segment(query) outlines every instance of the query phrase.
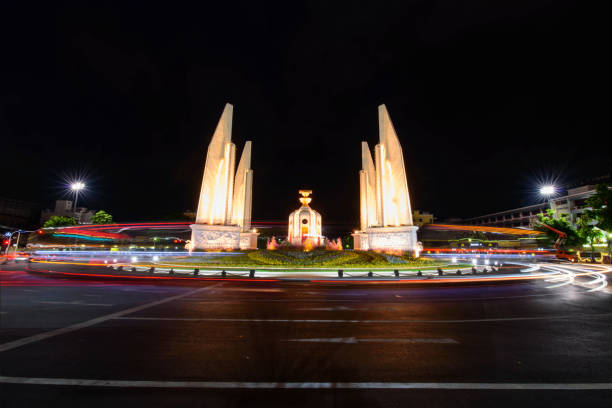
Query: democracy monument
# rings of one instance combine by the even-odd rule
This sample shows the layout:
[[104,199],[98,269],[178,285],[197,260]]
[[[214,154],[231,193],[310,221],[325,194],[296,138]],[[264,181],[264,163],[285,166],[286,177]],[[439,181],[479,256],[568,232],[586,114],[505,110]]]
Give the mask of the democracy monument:
[[378,106],[379,128],[379,135],[380,143],[375,146],[375,161],[373,161],[367,142],[362,141],[362,169],[359,173],[360,181],[360,224],[361,230],[352,234],[354,239],[354,249],[359,250],[393,250],[412,251],[417,257],[420,249],[416,233],[418,227],[413,225],[411,206],[402,149],[385,104]]
[[[253,174],[251,167],[251,141],[246,141],[237,169],[235,165],[236,147],[231,141],[233,106],[227,103],[208,147],[195,224],[191,225],[191,249],[257,249],[257,232],[251,229]],[[385,105],[379,105],[378,110],[380,143],[375,146],[373,159],[367,142],[362,142],[362,169],[359,173],[360,181],[360,229],[353,234],[355,250],[408,251],[418,257],[420,249],[416,233],[418,227],[413,225],[412,214],[402,149]],[[325,244],[321,226],[321,215],[309,207],[311,190],[299,190],[302,206],[290,214],[287,239],[291,245],[301,246],[307,240],[316,247]]]
[[190,226],[192,231],[191,242],[192,249],[256,249],[258,233],[251,229],[252,192],[253,172],[251,168],[251,141],[246,142],[236,170],[235,166],[236,146],[231,142],[233,107],[229,102],[225,107],[208,148],[196,217],[196,222]]

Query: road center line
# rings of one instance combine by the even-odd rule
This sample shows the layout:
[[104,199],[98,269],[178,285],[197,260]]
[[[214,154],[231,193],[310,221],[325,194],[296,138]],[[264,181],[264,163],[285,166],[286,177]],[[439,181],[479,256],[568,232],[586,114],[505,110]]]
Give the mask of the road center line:
[[0,383],[9,384],[45,385],[71,386],[102,387],[155,388],[235,389],[448,389],[471,390],[612,390],[612,383],[484,383],[465,383],[459,382],[455,383],[417,382],[250,382],[186,381],[141,381],[119,380],[77,379],[53,378],[35,378],[0,376]]
[[140,311],[152,307],[205,291],[222,284],[222,283],[202,288],[200,288],[184,293],[134,307],[117,312],[109,314],[96,318],[57,329],[41,333],[6,343],[0,345],[0,352],[4,352],[12,349],[60,335],[98,324],[113,319],[120,318],[125,315]]
[[96,306],[109,307],[114,305],[114,304],[92,303],[84,303],[80,301],[72,301],[68,302],[60,301],[37,301],[36,303],[46,304],[57,305],[68,305],[89,306]]
[[362,338],[348,337],[346,338],[316,338],[294,339],[285,340],[291,342],[305,342],[328,343],[354,344],[363,343],[411,343],[415,344],[420,343],[447,344],[459,344],[459,342],[450,338]]
[[169,317],[124,317],[120,316],[113,318],[120,320],[164,321],[223,322],[241,322],[292,323],[371,323],[375,324],[384,323],[449,323],[467,323],[490,322],[517,321],[564,319],[576,319],[592,317],[612,317],[612,313],[604,313],[602,314],[581,314],[548,316],[526,317],[495,318],[475,319],[441,320],[372,320],[350,319],[345,320],[341,319],[282,319],[242,318],[191,318]]

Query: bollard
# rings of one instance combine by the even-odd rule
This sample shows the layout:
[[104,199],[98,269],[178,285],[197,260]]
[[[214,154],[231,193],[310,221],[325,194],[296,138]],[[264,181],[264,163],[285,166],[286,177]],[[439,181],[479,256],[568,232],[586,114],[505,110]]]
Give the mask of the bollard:
[[132,267],[131,270],[131,272],[136,272],[136,270],[137,272],[136,267]]
[[394,270],[394,276],[398,278],[399,278],[399,270]]
[[371,278],[373,277],[373,272],[371,271],[368,272],[368,277]]
[[343,270],[339,269],[341,270],[338,270],[338,277],[341,278],[343,277]]
[[420,277],[422,276],[422,272],[419,270],[418,269],[417,276]]
[[472,270],[472,274],[476,274],[477,272],[477,270],[473,265]]
[[195,268],[193,274],[193,276],[198,276],[199,274],[199,269],[197,268]]
[[123,266],[120,266],[116,269],[120,271],[123,270]]
[[456,272],[456,275],[462,275],[461,269],[460,271],[459,268]]
[[486,273],[488,272],[485,266],[482,270],[483,275],[484,274],[488,274]]
[[250,270],[249,275],[250,278],[254,278],[255,276],[255,270]]
[[153,267],[152,266],[149,270],[149,273],[150,275],[154,274],[155,268]]
[[169,272],[169,275],[174,275],[174,270],[171,268]]
[[442,269],[439,267],[437,268],[438,274],[438,275],[442,276],[444,274]]
[[222,270],[221,275],[222,278],[226,278],[227,274],[225,270]]

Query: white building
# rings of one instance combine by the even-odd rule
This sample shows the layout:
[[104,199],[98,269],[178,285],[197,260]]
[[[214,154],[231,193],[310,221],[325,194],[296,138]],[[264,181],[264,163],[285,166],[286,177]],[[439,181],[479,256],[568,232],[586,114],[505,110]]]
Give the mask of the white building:
[[77,223],[82,224],[92,224],[92,219],[95,214],[95,210],[89,210],[85,207],[78,207],[73,210],[73,202],[70,200],[56,200],[54,209],[42,209],[40,221],[42,226],[51,216],[59,216],[72,217],[76,219]]
[[596,193],[596,186],[592,185],[585,185],[579,187],[567,189],[567,195],[556,197],[544,202],[529,206],[488,214],[481,216],[468,219],[461,222],[470,225],[477,225],[503,227],[519,227],[530,228],[538,218],[538,214],[546,214],[546,210],[550,208],[555,211],[555,217],[564,216],[575,228],[582,213],[589,208],[586,204],[586,199]]

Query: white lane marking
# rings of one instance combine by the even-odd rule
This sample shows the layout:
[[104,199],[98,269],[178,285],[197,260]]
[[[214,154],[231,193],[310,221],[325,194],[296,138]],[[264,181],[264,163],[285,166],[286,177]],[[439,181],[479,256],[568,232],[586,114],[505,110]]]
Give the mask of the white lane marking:
[[120,318],[125,315],[140,311],[152,307],[176,300],[190,295],[208,290],[223,283],[220,283],[215,285],[197,289],[181,294],[169,297],[127,309],[75,324],[61,328],[41,333],[6,343],[0,345],[0,353],[6,351],[14,349],[18,347],[43,340],[91,326],[116,318]]
[[0,383],[9,384],[45,385],[72,386],[99,387],[159,388],[241,389],[450,389],[473,390],[612,390],[612,382],[594,383],[489,383],[449,382],[275,382],[187,381],[106,380],[92,379],[41,378],[0,376]]
[[[225,304],[230,303],[259,302],[268,303],[266,302],[295,303],[318,303],[341,302],[345,303],[352,302],[364,303],[363,299],[279,299],[257,298],[251,298],[231,299],[219,301],[220,300],[210,300],[206,298],[191,298],[181,300],[181,302],[196,302],[219,303]],[[377,301],[373,301],[369,304],[390,304],[394,305],[410,303],[426,302],[445,302],[468,301],[507,299],[538,297],[543,297],[558,296],[558,293],[542,293],[542,294],[507,296],[481,297],[457,298],[443,298],[415,297],[399,302],[393,300]],[[369,309],[352,309],[355,310],[371,310]],[[300,310],[307,310],[305,309],[297,309]]]
[[467,323],[490,322],[515,321],[543,320],[556,319],[576,319],[594,317],[612,317],[612,313],[604,313],[600,314],[581,314],[531,317],[490,318],[478,319],[438,320],[368,320],[352,319],[348,320],[336,319],[287,319],[235,318],[197,318],[163,317],[117,317],[114,319],[123,320],[164,321],[191,321],[195,322],[199,321],[206,322],[247,322],[292,323],[371,323],[376,324],[383,323],[388,324],[397,323],[401,324],[406,323]]
[[326,307],[304,308],[300,308],[296,310],[303,311],[365,311],[370,309],[368,308],[356,308],[344,306],[340,306],[336,307]]
[[36,303],[46,304],[61,305],[69,305],[90,306],[104,306],[106,307],[110,306],[114,306],[114,304],[92,303],[84,303],[81,301],[72,301],[68,302],[58,301],[37,301]]
[[220,291],[227,292],[268,292],[273,293],[280,292],[284,292],[284,290],[283,289],[271,288],[228,288],[217,289]]
[[329,343],[357,344],[358,343],[423,343],[446,344],[459,344],[459,342],[450,338],[368,338],[362,339],[364,338],[347,337],[349,338],[321,338],[299,339],[290,339],[285,341],[296,342],[306,342]]

